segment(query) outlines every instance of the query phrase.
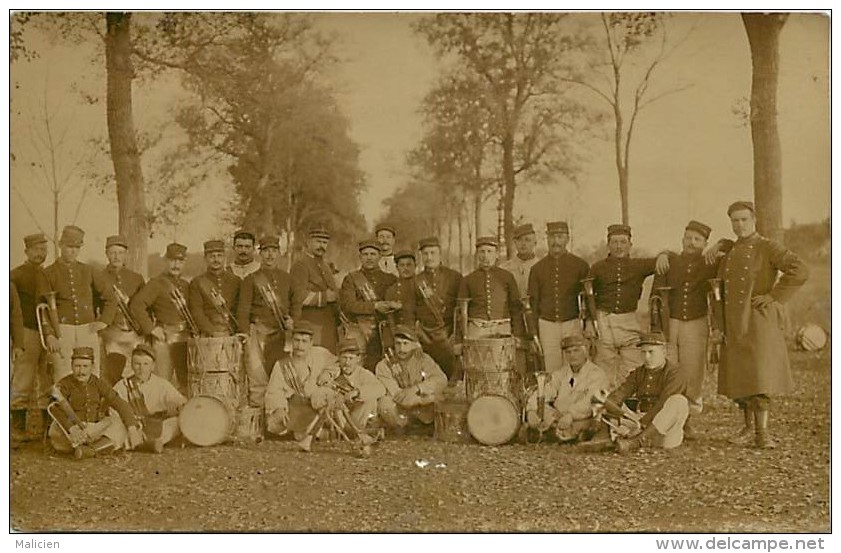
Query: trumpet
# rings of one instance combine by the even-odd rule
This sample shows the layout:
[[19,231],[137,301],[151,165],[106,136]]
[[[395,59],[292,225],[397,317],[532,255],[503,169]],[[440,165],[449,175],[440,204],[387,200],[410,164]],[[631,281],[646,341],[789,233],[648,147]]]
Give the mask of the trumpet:
[[662,332],[668,341],[669,335],[669,329],[670,309],[668,295],[673,287],[664,286],[658,287],[651,292],[649,299],[650,322],[649,329],[650,332]]
[[170,297],[179,313],[187,324],[190,332],[193,336],[197,336],[199,333],[199,329],[190,311],[186,300],[181,292],[177,287],[173,287],[170,293]]
[[51,327],[57,339],[61,339],[60,321],[58,315],[56,299],[57,295],[56,291],[51,291],[46,294],[46,302],[39,303],[36,307],[36,320],[41,344],[43,349],[47,350],[46,337],[47,339],[46,324]]
[[284,351],[288,353],[291,352],[292,334],[292,328],[287,328],[286,321],[286,315],[281,306],[274,289],[268,281],[256,283],[256,287],[264,302],[270,309],[279,327],[284,333]]
[[440,328],[445,326],[445,323],[443,315],[436,302],[437,299],[429,285],[423,278],[417,278],[417,287],[425,304],[432,314],[436,324],[436,328]]
[[210,286],[209,292],[211,300],[216,310],[222,315],[225,320],[228,330],[232,334],[236,334],[238,330],[238,324],[235,317],[229,308],[225,299],[219,290],[212,286]]
[[721,306],[723,301],[722,288],[723,279],[717,278],[712,278],[707,281],[710,287],[706,295],[707,307],[707,319],[708,333],[706,363],[708,368],[719,363],[720,355],[720,345],[719,334],[724,332],[723,320],[718,318],[716,306]]
[[[581,280],[583,291],[579,293],[579,297],[578,301],[580,311],[583,306],[587,306],[584,311],[583,324],[586,324],[586,317],[593,321],[594,337],[597,341],[600,337],[600,332],[598,322],[598,314],[595,301],[594,284],[595,277],[588,277]],[[581,310],[579,315],[581,317]]]
[[112,288],[116,301],[118,307],[125,320],[133,332],[139,334],[143,333],[140,326],[130,313],[129,304],[130,299],[127,294],[123,291],[115,284],[113,284]]

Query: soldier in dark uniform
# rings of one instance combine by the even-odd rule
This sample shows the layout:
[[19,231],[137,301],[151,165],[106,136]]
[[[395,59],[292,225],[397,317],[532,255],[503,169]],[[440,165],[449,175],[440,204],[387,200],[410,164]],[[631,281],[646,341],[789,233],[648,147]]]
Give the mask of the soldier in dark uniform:
[[[130,449],[142,443],[139,421],[130,405],[102,380],[91,374],[95,350],[87,347],[79,347],[72,350],[72,373],[56,383],[58,404],[49,408],[60,430],[54,423],[49,430],[49,436],[54,449],[61,452],[74,451],[76,458],[86,458],[126,447]],[[110,414],[109,409],[114,409],[120,417]]]
[[454,375],[454,359],[452,341],[455,308],[462,277],[461,273],[441,264],[441,247],[437,237],[430,237],[419,240],[419,247],[423,269],[416,277],[418,288],[416,315],[419,325],[419,338],[425,352],[427,352],[450,378]]
[[151,279],[135,294],[130,303],[131,313],[155,349],[156,361],[156,374],[172,382],[184,393],[187,383],[187,340],[191,334],[186,320],[175,304],[173,296],[178,295],[186,304],[189,286],[187,281],[180,277],[186,258],[187,247],[173,242],[167,246],[165,257],[166,269],[163,273]]
[[631,370],[641,363],[641,354],[637,346],[641,331],[636,312],[645,278],[654,274],[658,264],[664,270],[668,270],[668,257],[664,252],[657,258],[630,258],[631,240],[631,229],[628,225],[615,224],[608,227],[608,257],[595,263],[590,269],[589,276],[594,278],[593,282],[600,334],[595,362],[608,373],[612,387],[624,380]]
[[338,338],[337,326],[338,322],[337,302],[338,296],[335,280],[331,269],[324,258],[330,239],[330,233],[325,228],[310,229],[305,253],[292,267],[290,273],[292,285],[292,317],[296,322],[300,319],[309,321],[314,327],[314,344],[326,347],[331,353],[336,354]]
[[[249,378],[249,400],[253,406],[263,406],[265,389],[275,363],[282,357],[285,345],[285,330],[292,330],[293,321],[290,315],[291,299],[291,279],[288,273],[276,267],[279,253],[279,240],[277,236],[267,236],[260,239],[261,268],[245,278],[241,286],[237,312],[237,319],[240,332],[249,336],[246,364]],[[272,305],[277,307],[276,312]]]
[[461,280],[458,298],[468,300],[468,338],[481,338],[499,336],[522,335],[524,331],[524,323],[522,317],[522,306],[515,278],[510,272],[495,265],[498,253],[498,243],[494,237],[479,237],[476,243],[476,249],[479,267]]
[[[49,391],[52,381],[47,365],[47,358],[39,336],[36,314],[36,307],[50,290],[42,265],[46,258],[48,241],[43,233],[29,235],[24,238],[26,261],[10,272],[10,282],[15,288],[16,294],[20,301],[22,329],[21,337],[14,340],[13,348],[14,356],[13,360],[14,366],[11,382],[10,407],[12,418],[11,436],[13,441],[22,441],[36,438],[26,433],[26,423],[27,409],[33,407],[40,410],[43,422],[47,422],[46,411],[49,400]],[[48,336],[52,341],[56,340],[54,336]]]
[[[83,243],[84,231],[76,226],[67,226],[63,229],[60,241],[60,257],[51,265],[45,269],[47,280],[52,290],[57,292],[56,299],[61,337],[56,348],[51,348],[54,376],[54,381],[58,381],[71,373],[70,360],[73,349],[77,347],[92,347],[96,352],[100,350],[98,332],[107,326],[107,321],[113,320],[116,308],[112,291],[105,288],[101,282],[94,280],[92,267],[76,260]],[[94,304],[100,300],[103,306],[98,319],[94,310]],[[100,369],[98,359],[93,360],[93,373],[98,376]]]
[[396,264],[397,261],[393,249],[397,233],[395,227],[388,223],[379,223],[375,229],[375,236],[380,247],[381,256],[378,264],[380,269],[384,272],[398,276]]
[[410,250],[401,250],[395,253],[394,258],[397,265],[398,277],[395,283],[386,291],[385,299],[402,305],[394,314],[395,323],[415,327],[417,300],[416,265],[415,254]]
[[[102,374],[103,379],[112,384],[130,372],[130,363],[128,363],[133,349],[144,340],[129,324],[119,308],[109,311],[114,314],[112,320],[102,320],[108,325],[101,333],[105,355],[105,365]],[[109,262],[105,268],[94,275],[95,280],[99,281],[101,288],[113,291],[115,303],[121,301],[117,294],[129,300],[145,283],[141,275],[124,267],[129,242],[122,236],[109,236],[106,240],[105,252]],[[100,303],[95,307],[104,313],[104,306]],[[128,308],[129,302],[125,302],[125,307]]]
[[224,270],[225,253],[224,248],[224,242],[220,240],[211,240],[204,243],[204,254],[207,267],[207,272],[192,279],[189,286],[189,309],[202,335],[210,337],[230,336],[236,333],[238,329],[235,321],[232,320],[237,305],[241,280],[235,275]]
[[784,305],[809,277],[808,268],[800,258],[781,244],[759,235],[756,231],[756,216],[753,202],[741,201],[730,205],[728,212],[736,241],[719,266],[719,277],[723,279],[725,340],[722,349],[719,370],[718,392],[736,401],[744,413],[745,425],[733,439],[737,443],[753,443],[758,448],[772,448],[776,444],[767,431],[771,396],[791,393],[793,385],[784,332],[786,315]]
[[[651,293],[658,293],[658,289],[666,287],[670,290],[664,290],[669,307],[669,361],[685,372],[688,385],[686,394],[690,401],[690,415],[699,415],[702,410],[702,390],[706,364],[707,340],[709,332],[707,321],[707,293],[710,289],[709,280],[716,277],[717,265],[706,264],[702,255],[707,243],[711,230],[709,226],[694,220],[687,224],[682,241],[683,248],[681,254],[669,253],[669,270],[664,274],[655,276]],[[687,420],[684,430],[687,440],[695,436]]]
[[398,280],[394,275],[383,272],[378,265],[380,251],[378,243],[372,240],[366,240],[359,243],[358,247],[361,264],[361,269],[350,272],[343,281],[340,293],[340,306],[343,312],[357,327],[361,335],[360,342],[364,340],[366,356],[363,365],[371,372],[382,357],[384,344],[381,338],[385,339],[386,345],[394,338],[389,334],[383,338],[378,328],[379,322],[386,322],[386,328],[393,326],[393,320],[388,320],[400,306],[397,302],[385,300],[386,291]]
[[548,372],[559,371],[563,364],[561,343],[564,338],[581,334],[583,330],[579,320],[578,295],[582,289],[581,280],[587,276],[589,269],[587,262],[566,250],[569,239],[569,228],[566,222],[547,222],[546,232],[549,253],[534,265],[529,276],[528,296],[538,319],[538,330],[544,354],[545,367]]

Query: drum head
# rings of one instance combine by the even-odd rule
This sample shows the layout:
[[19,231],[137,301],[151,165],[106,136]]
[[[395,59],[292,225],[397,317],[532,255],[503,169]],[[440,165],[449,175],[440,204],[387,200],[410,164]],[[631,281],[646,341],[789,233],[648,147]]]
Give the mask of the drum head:
[[182,409],[178,419],[181,432],[188,441],[198,446],[208,446],[220,444],[230,437],[232,420],[231,413],[222,401],[214,397],[206,396],[198,396],[189,400]]
[[486,445],[500,445],[508,442],[516,436],[520,420],[520,416],[516,407],[509,399],[501,396],[488,395],[480,397],[471,403],[467,416],[467,426],[472,436],[479,442]]

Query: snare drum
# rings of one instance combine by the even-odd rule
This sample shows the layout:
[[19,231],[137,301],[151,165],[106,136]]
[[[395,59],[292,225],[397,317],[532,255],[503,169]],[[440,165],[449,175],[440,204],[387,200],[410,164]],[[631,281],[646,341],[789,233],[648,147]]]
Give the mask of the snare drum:
[[188,375],[200,375],[206,373],[213,373],[226,372],[239,376],[243,370],[242,359],[242,343],[237,336],[224,336],[222,337],[195,337],[189,340],[187,345],[188,353]]
[[201,375],[190,375],[188,381],[188,397],[209,396],[218,398],[234,409],[240,406],[243,399],[247,397],[242,391],[242,385],[231,373],[206,373]]
[[485,395],[495,395],[507,397],[516,403],[520,395],[518,391],[520,384],[518,376],[514,371],[516,351],[516,342],[513,337],[464,340],[464,358],[466,393],[469,401],[473,401]]
[[178,417],[179,429],[186,439],[197,446],[210,446],[220,444],[228,440],[233,436],[235,429],[235,419],[234,412],[219,398],[208,396],[198,396],[190,399],[183,407]]
[[252,407],[246,406],[241,408],[238,413],[238,421],[236,433],[237,438],[241,440],[250,440],[258,443],[262,441],[263,437],[263,409],[259,407]]
[[474,400],[470,405],[467,415],[467,425],[471,435],[480,443],[493,446],[507,443],[516,436],[520,423],[520,413],[515,404],[506,397],[495,395],[487,395]]
[[467,427],[467,416],[469,405],[465,400],[459,399],[453,399],[449,400],[441,401],[435,403],[434,425],[434,438],[438,441],[449,443],[469,443],[472,441]]

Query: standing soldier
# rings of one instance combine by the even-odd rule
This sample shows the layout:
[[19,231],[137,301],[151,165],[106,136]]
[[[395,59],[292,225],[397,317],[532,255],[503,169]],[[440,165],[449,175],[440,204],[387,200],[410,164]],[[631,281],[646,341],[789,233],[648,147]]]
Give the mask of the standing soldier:
[[396,229],[392,225],[385,223],[379,223],[375,229],[375,236],[379,245],[381,253],[380,259],[378,263],[379,267],[383,272],[398,276],[398,272],[396,266],[396,260],[393,249],[396,238]]
[[[51,265],[45,269],[47,280],[52,290],[56,292],[56,300],[58,315],[60,336],[56,350],[51,349],[55,383],[71,373],[71,355],[74,349],[80,347],[89,347],[99,351],[98,332],[107,326],[104,321],[112,321],[116,307],[112,291],[103,288],[100,282],[94,280],[92,267],[76,260],[83,244],[84,230],[72,225],[64,227],[60,240],[60,257]],[[99,300],[104,303],[99,319],[95,317],[94,302]],[[100,372],[99,359],[93,359],[93,373],[98,377]]]
[[395,283],[389,287],[385,294],[385,299],[401,304],[400,308],[394,313],[395,323],[415,327],[417,303],[416,262],[414,253],[410,250],[400,250],[394,256],[397,265],[398,277]]
[[419,325],[419,338],[424,349],[450,378],[454,372],[454,359],[451,338],[453,334],[454,314],[456,301],[462,278],[461,273],[441,264],[441,247],[437,236],[421,239],[419,245],[423,269],[416,277],[419,290],[416,315]]
[[211,240],[204,243],[204,255],[207,266],[207,272],[192,279],[189,286],[189,308],[202,335],[212,337],[231,336],[239,330],[233,314],[236,309],[241,281],[239,277],[224,270],[224,242],[220,240]]
[[736,241],[719,266],[719,277],[723,279],[725,336],[719,370],[718,392],[736,401],[744,415],[744,426],[734,439],[735,443],[749,443],[752,438],[758,448],[772,448],[776,445],[767,432],[771,395],[782,395],[792,391],[793,386],[784,332],[786,315],[784,304],[808,279],[808,268],[798,256],[780,244],[756,233],[756,217],[753,202],[739,201],[729,206],[728,211]]
[[513,274],[517,283],[518,289],[523,295],[527,292],[530,272],[532,268],[538,261],[535,251],[536,243],[536,234],[531,223],[517,226],[514,230],[513,236],[517,253],[515,257],[505,261],[498,266],[507,270]]
[[158,375],[176,385],[183,394],[187,384],[187,341],[192,330],[185,316],[189,286],[187,281],[180,277],[186,258],[187,247],[177,243],[167,245],[165,257],[166,269],[163,273],[151,279],[135,294],[130,303],[130,310],[134,318],[139,324],[144,335],[148,337],[155,351],[156,363],[155,370]]
[[[670,318],[668,326],[669,361],[685,373],[687,382],[686,396],[689,400],[690,415],[699,415],[702,410],[702,390],[706,364],[707,340],[709,332],[707,321],[707,294],[710,289],[709,280],[716,276],[717,266],[705,264],[702,254],[707,244],[711,230],[709,226],[694,220],[687,224],[682,241],[683,251],[679,254],[669,253],[669,270],[664,274],[655,276],[651,294],[657,294],[659,289],[668,296],[662,299],[668,302],[668,311]],[[685,438],[691,439],[695,436],[688,419],[684,429]]]
[[569,228],[566,222],[547,222],[547,236],[548,254],[533,266],[529,276],[528,295],[538,318],[538,330],[543,350],[546,370],[552,372],[559,370],[563,364],[561,346],[562,340],[568,337],[583,334],[579,319],[578,295],[581,291],[581,280],[587,277],[589,266],[586,261],[567,251],[569,239]]
[[267,236],[260,239],[259,247],[262,264],[259,270],[247,276],[241,285],[237,313],[237,319],[240,332],[249,336],[246,364],[249,378],[249,400],[253,406],[263,406],[265,389],[275,363],[280,359],[286,346],[284,330],[292,330],[293,321],[290,315],[291,295],[291,280],[288,273],[276,267],[279,253],[279,240],[277,236]]
[[596,364],[606,371],[613,387],[622,382],[631,371],[642,363],[641,351],[637,347],[641,331],[636,312],[645,278],[655,273],[656,266],[663,264],[662,270],[668,270],[668,256],[664,253],[657,258],[630,258],[631,229],[628,225],[615,224],[608,227],[608,257],[595,263],[590,270],[589,276],[593,278],[599,335],[597,346]]
[[314,331],[313,343],[326,348],[335,355],[338,340],[337,325],[337,304],[338,297],[336,284],[331,270],[324,258],[330,239],[330,232],[323,228],[315,228],[310,231],[304,255],[292,267],[290,273],[292,285],[292,317],[296,322],[302,319],[312,323]]
[[[141,275],[124,267],[129,242],[120,235],[107,237],[105,251],[108,263],[104,269],[96,274],[95,278],[101,282],[101,287],[113,292],[115,304],[120,308],[113,311],[114,316],[112,320],[103,320],[108,326],[101,332],[105,354],[105,371],[103,371],[103,379],[110,384],[116,383],[123,375],[123,367],[130,366],[128,362],[135,347],[142,342],[142,338],[126,318],[124,311],[128,312],[130,298],[145,284]],[[98,305],[99,310],[104,310],[104,305]],[[115,355],[117,360],[113,361]]]
[[[22,338],[14,340],[14,368],[11,381],[10,407],[12,418],[11,437],[13,442],[18,442],[36,438],[26,433],[26,422],[27,410],[33,401],[35,406],[40,412],[43,425],[48,422],[46,411],[49,401],[49,392],[52,380],[47,368],[47,359],[39,335],[36,307],[50,290],[42,265],[46,258],[48,241],[44,234],[38,233],[24,237],[26,261],[10,272],[10,282],[15,288],[20,302],[22,321]],[[58,347],[55,336],[49,335],[44,338]]]
[[232,273],[239,278],[243,279],[260,268],[260,261],[255,259],[255,236],[251,233],[244,230],[235,232],[233,241],[235,254],[235,258],[232,264],[228,266],[228,271]]
[[479,338],[501,336],[522,335],[524,324],[521,316],[522,308],[516,281],[510,272],[495,265],[498,253],[498,243],[494,237],[479,237],[476,243],[476,249],[479,267],[461,280],[458,298],[468,300],[468,338]]
[[358,326],[364,340],[360,345],[365,348],[364,367],[372,371],[383,354],[383,347],[388,345],[393,339],[390,334],[383,338],[378,330],[380,322],[388,322],[389,327],[393,326],[393,312],[401,307],[398,303],[385,300],[386,291],[398,280],[394,275],[383,272],[378,266],[380,251],[378,244],[372,240],[366,240],[359,243],[358,247],[361,264],[360,270],[351,271],[343,281],[340,293],[340,306],[343,313]]

